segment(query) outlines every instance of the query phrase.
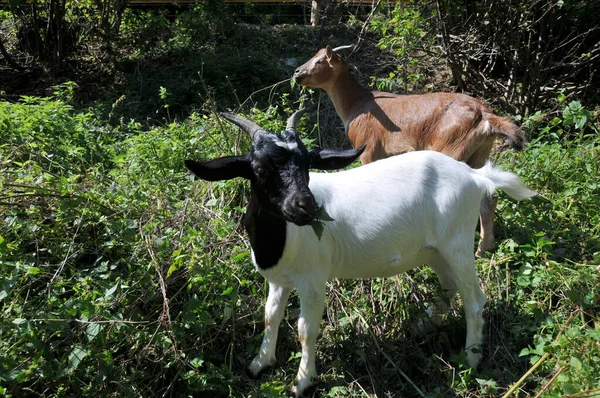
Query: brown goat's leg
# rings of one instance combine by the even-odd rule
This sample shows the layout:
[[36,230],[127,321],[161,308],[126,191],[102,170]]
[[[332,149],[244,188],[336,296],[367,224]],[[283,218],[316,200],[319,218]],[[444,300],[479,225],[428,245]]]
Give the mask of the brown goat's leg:
[[378,159],[372,152],[372,151],[369,152],[365,151],[359,158],[362,165],[363,165],[374,162],[375,160],[379,160]]
[[493,250],[495,245],[494,228],[494,217],[496,204],[493,197],[487,195],[481,200],[480,213],[480,227],[481,243],[478,248],[476,254],[477,257],[482,257],[484,252]]

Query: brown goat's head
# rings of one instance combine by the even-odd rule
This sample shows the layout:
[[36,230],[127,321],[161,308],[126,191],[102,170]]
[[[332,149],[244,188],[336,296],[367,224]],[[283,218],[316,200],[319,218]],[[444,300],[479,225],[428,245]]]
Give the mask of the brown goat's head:
[[348,70],[341,58],[336,52],[337,48],[333,50],[330,45],[321,49],[308,61],[296,69],[294,73],[293,78],[297,84],[308,87],[325,89],[334,82],[336,78],[343,70]]

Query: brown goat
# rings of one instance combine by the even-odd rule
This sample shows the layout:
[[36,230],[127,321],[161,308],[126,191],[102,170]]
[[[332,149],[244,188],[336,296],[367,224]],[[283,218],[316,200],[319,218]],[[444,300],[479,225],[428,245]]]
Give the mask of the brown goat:
[[[368,145],[359,160],[365,164],[391,156],[417,150],[436,150],[476,168],[482,167],[488,159],[496,136],[506,136],[511,147],[518,150],[523,148],[525,141],[522,131],[509,119],[495,115],[481,102],[467,95],[455,93],[435,93],[419,95],[401,95],[383,92],[371,91],[361,86],[351,75],[347,67],[335,50],[329,46],[319,50],[316,55],[296,70],[293,77],[298,85],[324,89],[330,97],[338,114],[343,121],[347,135],[353,146]],[[490,197],[482,200],[480,212],[482,242],[477,251],[478,256],[494,248],[493,222],[495,207],[494,199]]]

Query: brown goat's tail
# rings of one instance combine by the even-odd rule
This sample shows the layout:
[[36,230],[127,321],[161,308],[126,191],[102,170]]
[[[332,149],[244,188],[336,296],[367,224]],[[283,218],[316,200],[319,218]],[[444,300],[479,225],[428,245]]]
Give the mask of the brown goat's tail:
[[522,150],[525,145],[525,138],[522,130],[509,119],[495,115],[490,115],[487,119],[490,124],[493,133],[501,135],[506,137],[508,141],[511,148],[517,150]]

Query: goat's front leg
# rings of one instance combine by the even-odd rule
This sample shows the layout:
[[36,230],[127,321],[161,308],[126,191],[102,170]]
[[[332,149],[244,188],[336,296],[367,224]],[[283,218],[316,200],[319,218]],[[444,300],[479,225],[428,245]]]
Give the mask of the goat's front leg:
[[262,372],[274,364],[275,360],[276,345],[279,327],[284,315],[286,305],[291,289],[271,283],[269,283],[269,291],[267,301],[265,307],[265,328],[264,335],[259,354],[252,360],[247,369],[250,375],[255,378],[258,378]]
[[313,280],[305,283],[297,287],[301,305],[301,311],[298,323],[299,340],[302,346],[302,356],[296,380],[296,386],[295,395],[299,397],[309,393],[310,389],[315,385],[313,380],[317,375],[315,363],[316,351],[316,342],[319,332],[320,323],[324,308],[326,284],[324,278],[317,281]]

